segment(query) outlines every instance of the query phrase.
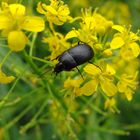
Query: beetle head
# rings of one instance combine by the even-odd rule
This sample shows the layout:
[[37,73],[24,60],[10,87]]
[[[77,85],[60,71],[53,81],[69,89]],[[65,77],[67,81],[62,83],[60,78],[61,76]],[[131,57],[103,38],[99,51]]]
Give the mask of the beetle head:
[[60,62],[57,64],[56,65],[54,69],[55,74],[56,72],[56,75],[60,72],[64,70],[64,67],[62,63]]

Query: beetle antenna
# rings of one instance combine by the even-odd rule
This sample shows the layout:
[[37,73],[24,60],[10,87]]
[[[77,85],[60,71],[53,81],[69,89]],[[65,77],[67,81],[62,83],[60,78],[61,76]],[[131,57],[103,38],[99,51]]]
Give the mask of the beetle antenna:
[[83,80],[84,80],[84,78],[78,67],[75,68],[78,70],[78,71]]
[[97,65],[89,61],[87,61],[91,64],[92,64],[97,67],[101,70],[102,73],[104,71]]

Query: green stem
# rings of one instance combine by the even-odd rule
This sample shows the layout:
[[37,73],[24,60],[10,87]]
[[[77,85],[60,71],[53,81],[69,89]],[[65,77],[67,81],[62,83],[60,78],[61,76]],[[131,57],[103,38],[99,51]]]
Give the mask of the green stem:
[[45,63],[49,65],[49,66],[53,66],[53,64],[49,61],[42,59],[37,57],[31,56],[32,59]]
[[103,38],[102,44],[105,45],[105,43],[106,43],[108,38],[108,34],[106,33]]
[[2,109],[8,99],[10,94],[13,90],[15,87],[21,76],[19,76],[14,83],[11,88],[3,99],[0,103],[0,111]]
[[29,56],[32,56],[33,54],[33,49],[37,35],[37,33],[34,33],[33,36],[30,48]]
[[76,134],[70,124],[71,123],[67,123],[66,121],[66,125],[68,129],[70,134],[69,134],[71,137],[72,138],[75,140],[78,140],[78,138]]
[[30,111],[29,110],[33,108],[36,104],[37,103],[43,100],[41,99],[44,99],[44,96],[43,96],[39,98],[38,98],[28,106],[23,110],[21,111],[22,112],[11,121],[4,126],[4,130],[5,128],[6,130],[12,127],[13,125],[14,127],[14,124],[18,122],[25,114],[28,114],[26,113]]
[[105,94],[100,87],[98,87],[98,91],[97,92],[101,93],[106,100],[108,100],[110,98],[106,95]]
[[6,130],[13,126],[17,121],[18,123],[18,119],[19,120],[32,108],[34,104],[32,104],[26,108],[24,109],[26,110],[24,110],[16,117],[4,127]]
[[0,44],[0,47],[5,48],[7,48],[7,45],[3,44]]
[[40,76],[42,74],[41,71],[40,72],[38,68],[35,64],[35,62],[34,64],[31,58],[24,49],[23,54],[26,60],[31,66],[32,67],[36,74]]
[[57,100],[61,105],[63,108],[65,112],[66,114],[68,109],[65,103],[61,98],[58,93],[56,95],[56,92],[53,92],[52,89],[49,84],[46,84],[46,87],[49,93],[52,97],[57,99]]
[[88,104],[89,101],[88,100],[87,101],[85,97],[81,97],[81,100],[85,103],[89,105],[93,110],[104,116],[108,115],[98,107],[96,105],[92,104]]
[[102,132],[116,135],[128,135],[131,134],[127,131],[119,129],[111,129],[103,127],[97,127],[92,129],[94,130],[92,131]]
[[4,63],[7,59],[11,53],[12,51],[10,49],[9,51],[5,56],[0,63],[0,70],[1,68],[2,67]]
[[21,128],[20,132],[23,133],[24,133],[29,129],[38,123],[37,118],[42,112],[46,106],[48,102],[48,100],[45,100],[45,101],[40,108],[33,118],[28,122],[30,123],[28,123]]

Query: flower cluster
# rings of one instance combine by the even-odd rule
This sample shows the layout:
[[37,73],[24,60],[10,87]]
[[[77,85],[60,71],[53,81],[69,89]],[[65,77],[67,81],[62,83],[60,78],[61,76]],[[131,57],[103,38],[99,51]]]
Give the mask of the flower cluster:
[[[81,85],[78,84],[78,89],[74,85],[77,91],[78,96],[84,95],[88,96],[97,93],[102,93],[104,96],[106,101],[105,104],[105,108],[109,108],[113,111],[117,111],[115,98],[120,94],[125,96],[127,100],[131,101],[134,93],[138,84],[138,64],[134,64],[134,68],[131,64],[135,63],[140,53],[139,41],[140,39],[138,35],[139,32],[135,33],[131,31],[131,27],[116,25],[111,21],[109,21],[95,11],[93,13],[91,9],[88,9],[82,12],[81,22],[78,21],[80,25],[80,29],[74,29],[68,32],[65,37],[67,39],[76,38],[91,45],[95,53],[93,64],[87,64],[83,70],[88,74],[86,78],[90,81],[80,83]],[[75,89],[73,92],[75,93]]]
[[2,35],[8,39],[8,47],[13,51],[19,51],[23,50],[28,41],[28,39],[24,32],[22,30],[34,32],[39,32],[43,30],[44,30],[44,22],[42,18],[35,16],[27,16],[25,13],[25,6],[24,6],[20,4],[12,4],[8,5],[7,3],[2,2],[2,5],[0,11],[0,30],[2,30]]
[[[47,44],[49,48],[47,51],[49,51],[49,55],[47,57],[51,60],[55,59],[58,56],[63,52],[72,46],[70,42],[74,41],[75,45],[78,39],[79,40],[86,43],[91,46],[95,54],[92,63],[94,64],[89,64],[83,65],[80,70],[83,70],[84,80],[83,80],[73,73],[70,78],[67,79],[67,74],[63,77],[65,81],[64,84],[64,88],[70,93],[72,92],[73,97],[76,96],[90,96],[95,94],[100,95],[104,97],[105,104],[105,108],[115,112],[117,102],[116,97],[119,95],[123,95],[127,100],[131,101],[137,87],[138,83],[138,66],[137,59],[140,53],[139,40],[140,42],[139,32],[135,33],[131,31],[131,26],[127,26],[117,25],[110,20],[108,20],[100,14],[99,14],[97,10],[92,11],[92,8],[86,9],[81,11],[81,16],[77,17],[70,17],[70,11],[68,5],[61,0],[50,0],[50,4],[39,2],[36,9],[38,13],[44,16],[45,21],[42,17],[35,16],[31,16],[26,13],[25,8],[22,4],[8,4],[3,2],[0,9],[0,29],[2,32],[2,36],[6,38],[8,43],[8,46],[11,52],[13,51],[17,52],[23,50],[30,40],[27,32],[39,32],[44,31],[43,42]],[[0,83],[9,83],[15,78],[12,76],[6,76],[0,69]],[[65,26],[70,26],[66,31],[66,33],[61,32],[60,30],[65,23],[69,24]],[[35,58],[39,61],[41,59]],[[1,67],[4,62],[3,60]],[[134,64],[136,66],[131,66]],[[45,29],[45,25],[47,26]]]
[[65,3],[62,1],[55,0],[51,0],[51,1],[50,5],[46,5],[46,4],[40,2],[39,1],[38,6],[37,8],[38,12],[45,15],[48,21],[49,22],[57,25],[61,25],[65,23],[66,21],[71,19],[70,15],[69,17],[70,12],[68,6],[63,4]]
[[[44,20],[40,17],[34,16],[30,16],[26,15],[25,11],[26,9],[24,5],[20,4],[8,4],[4,2],[2,2],[0,9],[0,30],[2,30],[2,36],[6,38],[7,38],[8,46],[9,47],[11,51],[16,51],[14,52],[21,51],[25,48],[25,47],[29,40],[25,33],[25,31],[35,32],[39,32],[43,31],[45,27]],[[12,76],[8,77],[0,70],[0,83],[7,84],[5,83],[9,83],[14,80],[14,77]],[[0,65],[0,69],[1,69],[2,65],[1,63]],[[5,61],[5,58],[4,59]]]

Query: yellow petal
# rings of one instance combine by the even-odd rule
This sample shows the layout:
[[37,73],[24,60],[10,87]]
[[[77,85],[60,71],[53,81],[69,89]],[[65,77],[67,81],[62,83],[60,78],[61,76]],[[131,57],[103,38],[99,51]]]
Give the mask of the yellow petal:
[[115,70],[111,65],[107,64],[106,68],[106,72],[111,75],[113,75],[117,72]]
[[1,70],[0,72],[0,84],[7,84],[11,82],[15,79],[13,76],[6,76]]
[[10,26],[11,24],[10,20],[7,16],[3,15],[0,15],[0,30],[3,29],[4,29]]
[[78,88],[82,82],[83,80],[81,78],[77,79],[72,79],[69,77],[64,83],[64,88],[72,88],[77,87]]
[[4,10],[8,8],[8,3],[4,2],[2,2],[1,5],[1,9]]
[[43,5],[40,1],[37,6],[37,11],[42,14],[46,14],[46,12],[43,8]]
[[103,51],[103,55],[107,57],[113,56],[111,55],[113,54],[111,49],[107,49]]
[[131,48],[126,46],[127,47],[122,47],[121,51],[120,52],[121,55],[123,59],[129,61],[133,59],[134,58],[135,58],[134,54],[132,53],[132,49]]
[[83,19],[87,28],[91,29],[95,28],[96,23],[94,17],[91,16],[89,17],[90,16],[86,17]]
[[59,14],[57,12],[53,7],[49,6],[43,5],[44,9],[51,13],[51,14],[55,15]]
[[24,6],[20,4],[10,4],[9,7],[9,9],[12,15],[15,16],[16,15],[21,16],[25,14],[25,6]]
[[113,49],[117,49],[123,46],[125,43],[121,37],[114,37],[110,44],[111,48]]
[[22,29],[29,31],[35,32],[39,32],[44,30],[45,26],[45,22],[44,21],[41,17],[31,16],[27,16],[25,19],[24,23],[22,25]]
[[125,91],[125,95],[128,101],[131,101],[133,97],[133,91],[129,88]]
[[110,96],[114,96],[117,92],[117,88],[113,82],[107,79],[102,80],[100,81],[101,87],[105,94],[110,97]]
[[138,35],[132,32],[130,32],[130,38],[134,41],[135,41],[139,40],[139,36],[136,36]]
[[113,98],[109,99],[108,98],[105,102],[105,107],[104,105],[105,109],[108,109],[115,106],[116,104],[116,100]]
[[58,10],[58,13],[61,15],[66,16],[70,14],[70,12],[68,6],[64,5],[62,6],[60,6]]
[[84,69],[85,72],[91,75],[97,75],[101,73],[101,70],[96,66],[92,64],[89,64],[85,66]]
[[138,44],[134,42],[128,45],[131,47],[134,57],[137,57],[140,53],[140,48]]
[[122,26],[118,25],[113,25],[112,28],[120,32],[121,33],[123,33],[125,30],[126,29]]
[[93,94],[94,94],[97,89],[98,84],[98,80],[94,79],[96,80],[92,80],[88,82],[81,88],[80,89],[80,95],[83,95],[81,94],[88,96],[92,95]]
[[122,93],[126,91],[127,87],[127,83],[121,81],[120,80],[117,84],[118,91]]
[[69,32],[68,32],[65,37],[66,40],[74,37],[78,37],[78,31],[74,30],[73,30]]
[[13,51],[19,51],[23,50],[28,40],[24,33],[21,31],[13,31],[9,33],[8,38],[8,44],[9,48]]

